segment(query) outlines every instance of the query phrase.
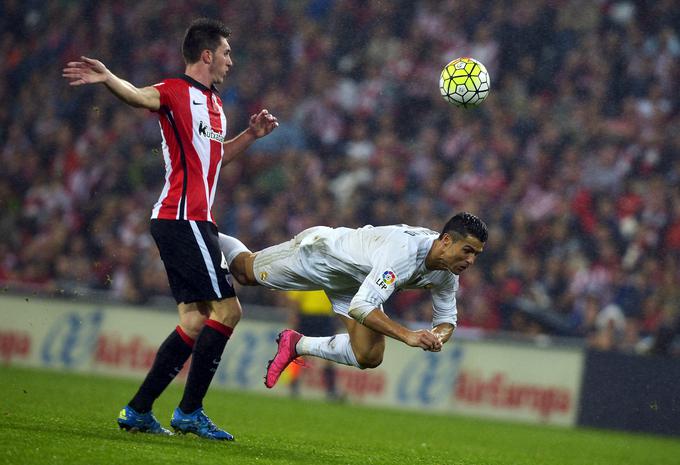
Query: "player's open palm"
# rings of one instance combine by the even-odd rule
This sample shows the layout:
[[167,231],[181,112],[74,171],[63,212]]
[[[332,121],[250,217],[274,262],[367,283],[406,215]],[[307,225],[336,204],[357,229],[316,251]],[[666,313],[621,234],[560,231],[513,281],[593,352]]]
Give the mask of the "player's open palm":
[[104,64],[98,60],[82,56],[80,61],[75,61],[69,62],[63,70],[62,76],[70,80],[69,84],[73,86],[103,82],[108,78],[108,71]]
[[428,330],[422,329],[421,330],[411,331],[405,341],[407,345],[414,347],[419,347],[425,350],[430,351],[437,352],[441,350],[442,344],[438,337]]

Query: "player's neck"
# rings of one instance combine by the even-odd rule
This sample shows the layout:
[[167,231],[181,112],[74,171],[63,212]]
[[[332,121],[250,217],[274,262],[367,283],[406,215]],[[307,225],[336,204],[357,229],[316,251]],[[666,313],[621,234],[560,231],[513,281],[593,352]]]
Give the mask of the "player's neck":
[[185,74],[196,81],[200,83],[209,89],[212,87],[213,82],[208,69],[202,66],[194,65],[191,64],[186,66],[185,70]]
[[435,239],[432,244],[425,258],[425,268],[431,271],[437,269],[438,253],[438,246],[440,242],[440,239]]

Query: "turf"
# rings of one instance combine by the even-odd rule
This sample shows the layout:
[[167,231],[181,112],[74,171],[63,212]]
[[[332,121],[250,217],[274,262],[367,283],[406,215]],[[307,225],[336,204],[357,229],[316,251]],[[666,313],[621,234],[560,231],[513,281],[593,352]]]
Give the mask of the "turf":
[[[211,391],[205,402],[206,411],[217,424],[225,427],[238,438],[235,443],[217,443],[189,436],[160,437],[119,431],[115,423],[118,411],[137,387],[138,381],[4,367],[0,368],[0,464],[191,464],[429,464],[482,465],[486,464],[607,465],[654,465],[677,464],[680,456],[680,439],[581,429],[569,429],[488,421],[475,419],[308,401],[233,391]],[[170,413],[181,396],[180,386],[172,386],[158,401],[154,409],[162,423],[167,427]]]

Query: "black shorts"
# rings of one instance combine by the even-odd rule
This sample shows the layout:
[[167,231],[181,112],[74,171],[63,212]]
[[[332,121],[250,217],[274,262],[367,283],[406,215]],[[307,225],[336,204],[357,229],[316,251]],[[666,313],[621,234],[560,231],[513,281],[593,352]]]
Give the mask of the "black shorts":
[[226,261],[219,246],[217,228],[212,222],[206,221],[151,219],[150,231],[157,245],[167,273],[170,287],[177,303],[185,303],[220,300],[225,298],[234,297],[235,293],[227,267]]

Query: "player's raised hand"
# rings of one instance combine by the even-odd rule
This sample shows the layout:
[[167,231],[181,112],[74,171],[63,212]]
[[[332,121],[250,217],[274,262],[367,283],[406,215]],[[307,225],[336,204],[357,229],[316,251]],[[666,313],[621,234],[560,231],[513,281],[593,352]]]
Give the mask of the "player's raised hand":
[[249,129],[254,136],[258,138],[263,137],[273,131],[279,124],[276,117],[269,113],[267,109],[263,109],[257,114],[251,115],[249,122]]
[[103,82],[107,80],[109,72],[103,63],[97,60],[82,56],[80,61],[74,61],[67,63],[66,67],[63,69],[62,76],[70,81],[69,84],[73,86]]
[[436,352],[440,351],[442,347],[442,343],[440,340],[432,331],[421,329],[422,330],[411,331],[405,341],[407,345],[414,347],[419,347],[425,350]]

